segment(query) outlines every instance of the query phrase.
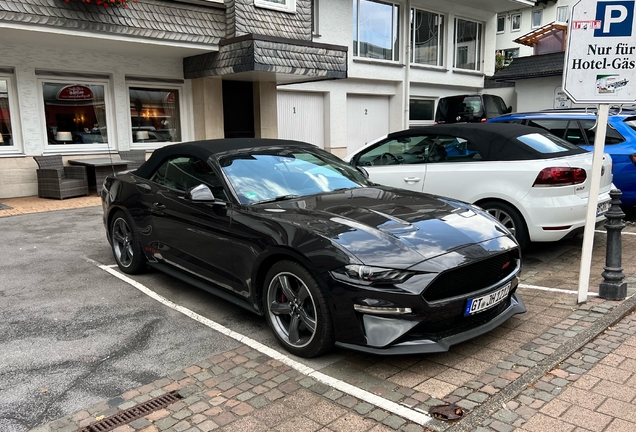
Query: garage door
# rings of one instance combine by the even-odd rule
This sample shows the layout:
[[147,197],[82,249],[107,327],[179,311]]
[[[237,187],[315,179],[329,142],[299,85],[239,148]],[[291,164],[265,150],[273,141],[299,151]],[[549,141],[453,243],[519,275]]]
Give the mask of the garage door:
[[389,96],[376,96],[348,95],[347,100],[347,153],[349,154],[365,145],[365,144],[389,133]]
[[321,148],[324,148],[324,98],[322,93],[307,93],[283,91],[279,91],[277,96],[278,114],[278,134],[279,138],[297,140],[311,143]]

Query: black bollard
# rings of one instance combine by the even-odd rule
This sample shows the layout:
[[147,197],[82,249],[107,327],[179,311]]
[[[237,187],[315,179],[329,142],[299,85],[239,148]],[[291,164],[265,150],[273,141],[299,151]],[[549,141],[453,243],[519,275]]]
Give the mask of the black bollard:
[[622,265],[622,251],[621,232],[625,226],[622,220],[625,216],[620,207],[622,192],[617,189],[612,189],[610,193],[611,200],[609,209],[605,215],[607,219],[604,225],[607,231],[606,258],[606,263],[602,274],[604,281],[599,284],[599,297],[604,299],[615,300],[621,300],[625,299],[627,291],[627,284],[623,282],[624,276]]

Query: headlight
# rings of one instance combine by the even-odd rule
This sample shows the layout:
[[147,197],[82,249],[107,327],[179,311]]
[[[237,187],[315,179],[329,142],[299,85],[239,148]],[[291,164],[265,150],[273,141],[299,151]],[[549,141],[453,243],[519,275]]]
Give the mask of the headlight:
[[400,283],[406,280],[415,273],[408,271],[352,264],[340,268],[330,272],[332,276],[336,279],[351,283],[370,285],[374,283],[389,283],[391,284]]

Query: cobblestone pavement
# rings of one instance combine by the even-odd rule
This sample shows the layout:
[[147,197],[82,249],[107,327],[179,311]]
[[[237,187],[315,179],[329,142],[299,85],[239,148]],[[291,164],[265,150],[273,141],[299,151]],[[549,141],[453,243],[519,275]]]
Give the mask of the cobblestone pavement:
[[[434,419],[423,425],[414,423],[320,382],[247,346],[207,359],[152,383],[144,383],[112,399],[37,428],[36,432],[70,432],[171,390],[178,390],[183,400],[119,427],[115,431],[171,432],[220,430],[235,431],[329,431],[399,430],[404,431],[444,430],[461,431],[584,431],[636,430],[636,416],[629,409],[636,395],[636,321],[630,313],[636,306],[636,298],[630,296],[636,291],[636,235],[626,234],[623,238],[623,259],[629,298],[620,302],[603,300],[591,295],[587,302],[579,305],[573,292],[577,289],[581,240],[568,241],[527,253],[520,291],[528,309],[526,314],[515,316],[490,333],[454,347],[447,353],[422,356],[383,357],[349,352],[344,358],[321,369],[323,373],[416,412],[427,413],[432,406],[448,403],[456,404],[464,410],[464,416],[454,424]],[[605,257],[605,235],[596,233],[589,292],[596,292]],[[563,290],[545,291],[534,289],[535,285]],[[624,232],[636,233],[636,226],[627,226]]]

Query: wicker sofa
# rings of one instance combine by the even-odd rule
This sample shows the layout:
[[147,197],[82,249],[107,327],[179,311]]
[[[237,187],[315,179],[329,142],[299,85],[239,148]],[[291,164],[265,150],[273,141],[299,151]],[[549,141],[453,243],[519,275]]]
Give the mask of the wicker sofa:
[[44,198],[51,198],[62,199],[71,197],[88,195],[89,192],[86,168],[82,166],[64,166],[63,162],[62,155],[49,155],[45,156],[33,156],[39,167],[36,171],[38,183],[38,196]]

